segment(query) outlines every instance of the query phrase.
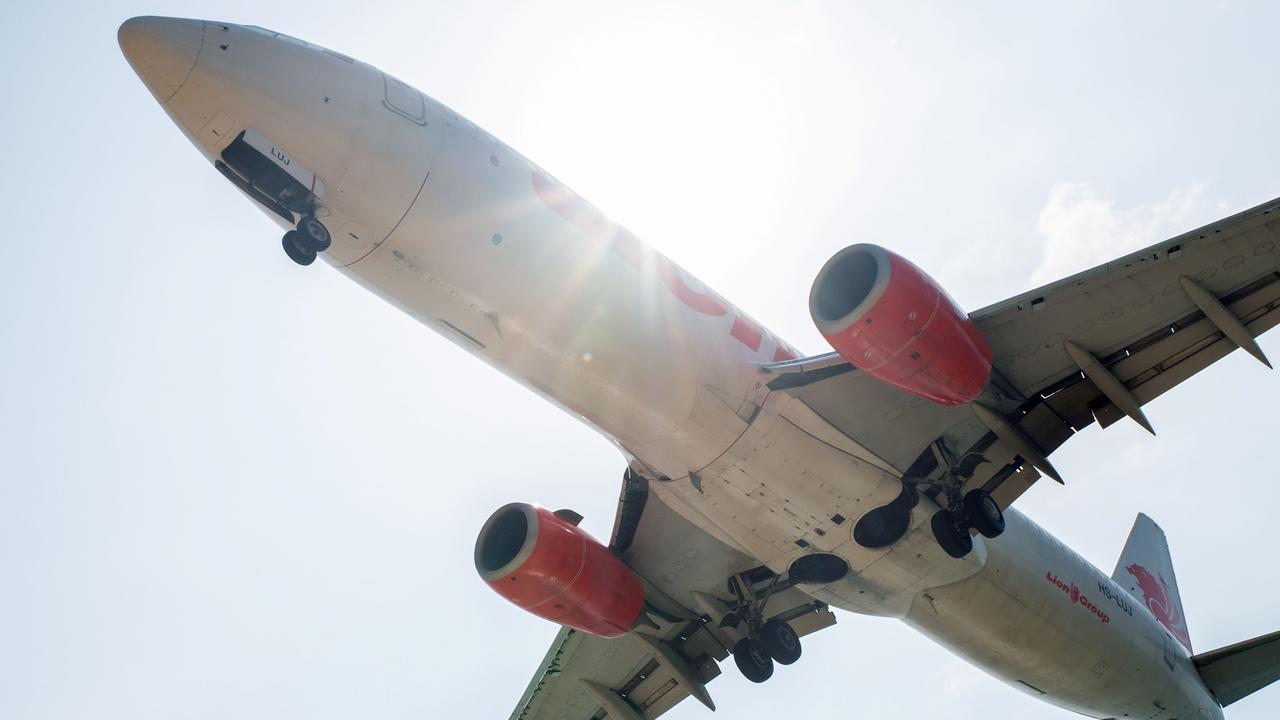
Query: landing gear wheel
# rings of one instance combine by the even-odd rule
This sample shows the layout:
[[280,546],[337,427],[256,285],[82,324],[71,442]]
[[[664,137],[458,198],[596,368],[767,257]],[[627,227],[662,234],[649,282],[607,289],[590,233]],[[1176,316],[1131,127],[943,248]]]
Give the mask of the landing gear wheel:
[[964,496],[963,503],[965,515],[970,524],[984,536],[988,538],[998,537],[1005,529],[1005,522],[1002,511],[990,494],[981,489],[974,489]]
[[303,237],[306,243],[316,252],[324,252],[331,246],[331,236],[329,231],[315,216],[304,216],[297,224],[297,230]]
[[754,683],[763,683],[772,676],[774,669],[774,662],[760,642],[749,638],[744,638],[735,644],[733,654],[735,663],[745,678]]
[[315,261],[317,254],[315,249],[310,246],[297,230],[291,230],[284,235],[282,243],[284,250],[290,259],[301,266],[308,266]]
[[958,525],[953,514],[944,509],[935,513],[931,520],[931,527],[936,540],[945,552],[950,556],[957,559],[965,557],[972,549],[973,545],[971,537],[966,529]]
[[799,637],[787,622],[776,618],[765,623],[760,633],[760,643],[769,656],[776,662],[783,665],[790,665],[800,658],[802,649]]

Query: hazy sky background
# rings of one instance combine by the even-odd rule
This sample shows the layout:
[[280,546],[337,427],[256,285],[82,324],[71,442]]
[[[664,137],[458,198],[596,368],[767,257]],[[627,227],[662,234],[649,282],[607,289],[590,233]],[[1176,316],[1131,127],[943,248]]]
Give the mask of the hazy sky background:
[[[26,2],[9,6],[0,74],[0,125],[5,137],[0,192],[11,225],[0,248],[0,719],[507,717],[557,628],[504,602],[476,578],[470,549],[490,511],[516,498],[580,510],[590,531],[608,538],[624,461],[606,441],[322,264],[300,269],[281,253],[278,230],[192,149],[126,64],[115,42],[120,21],[144,13],[261,24],[361,58],[408,81],[508,142],[806,352],[824,351],[805,306],[811,279],[827,257],[846,244],[868,240],[898,249],[936,277],[970,310],[1280,195],[1275,3],[865,4],[844,3],[114,2]],[[1039,484],[1018,506],[1108,572],[1138,511],[1148,511],[1168,532],[1195,647],[1202,651],[1278,629],[1276,416],[1280,377],[1239,351],[1148,408],[1158,439],[1129,423],[1089,430],[1053,457],[1068,485]],[[724,717],[1066,718],[1070,715],[1009,689],[896,622],[840,613],[838,626],[806,640],[805,657],[761,687],[742,680],[730,663],[710,689]],[[1277,717],[1280,686],[1233,705],[1231,719]],[[684,703],[669,718],[710,718],[701,705]],[[1280,331],[1261,342],[1280,361]]]

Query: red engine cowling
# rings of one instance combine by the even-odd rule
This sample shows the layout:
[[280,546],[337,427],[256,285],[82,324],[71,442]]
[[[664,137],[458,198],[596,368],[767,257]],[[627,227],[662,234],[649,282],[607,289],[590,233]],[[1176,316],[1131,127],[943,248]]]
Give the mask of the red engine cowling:
[[636,623],[644,604],[644,593],[639,577],[607,548],[575,525],[544,508],[526,503],[511,503],[497,510],[483,526],[475,545],[475,565],[482,579],[500,595],[535,615],[599,637],[612,638],[627,634]]
[[983,391],[991,371],[992,352],[987,341],[968,317],[930,276],[902,257],[874,244],[857,244],[840,251],[826,263],[815,279],[810,296],[810,311],[815,324],[834,349],[857,368],[889,384],[926,399],[948,406],[972,401]]

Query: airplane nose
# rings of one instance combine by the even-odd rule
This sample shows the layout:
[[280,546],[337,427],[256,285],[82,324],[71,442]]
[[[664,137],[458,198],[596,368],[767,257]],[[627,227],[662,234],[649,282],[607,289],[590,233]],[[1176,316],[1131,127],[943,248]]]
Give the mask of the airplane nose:
[[205,28],[204,21],[167,17],[143,16],[129,19],[119,27],[118,42],[127,60],[159,102],[164,103],[174,96],[186,81],[194,68],[203,43]]

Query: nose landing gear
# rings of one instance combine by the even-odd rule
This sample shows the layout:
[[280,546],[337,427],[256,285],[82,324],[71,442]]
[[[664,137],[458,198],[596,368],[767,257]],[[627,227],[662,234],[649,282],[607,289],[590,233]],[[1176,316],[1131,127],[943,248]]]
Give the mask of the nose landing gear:
[[309,215],[303,217],[297,224],[296,229],[288,231],[284,236],[282,242],[283,248],[288,257],[298,264],[304,266],[312,264],[318,253],[323,252],[331,246],[331,236],[327,228],[315,217]]
[[297,231],[301,233],[316,252],[324,252],[331,246],[331,236],[329,230],[314,216],[308,215],[301,218],[297,224]]

